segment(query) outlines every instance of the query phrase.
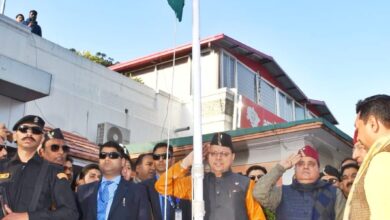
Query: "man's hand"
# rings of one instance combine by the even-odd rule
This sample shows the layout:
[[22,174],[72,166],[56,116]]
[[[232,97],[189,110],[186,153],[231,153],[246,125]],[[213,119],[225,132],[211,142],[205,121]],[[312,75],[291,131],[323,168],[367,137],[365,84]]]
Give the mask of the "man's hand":
[[297,154],[293,154],[288,157],[288,158],[281,161],[278,163],[286,170],[292,168],[295,164],[299,162],[302,156],[301,153],[295,153]]
[[27,212],[21,213],[15,213],[7,206],[9,205],[5,205],[4,207],[7,214],[2,220],[29,220],[29,217]]
[[[181,165],[184,169],[188,169],[193,163],[193,159],[194,155],[193,151],[189,154],[182,160]],[[206,159],[209,149],[210,144],[203,144],[202,151],[203,160]]]
[[190,153],[182,160],[181,165],[182,168],[187,169],[191,166],[192,166],[193,162],[193,151]]

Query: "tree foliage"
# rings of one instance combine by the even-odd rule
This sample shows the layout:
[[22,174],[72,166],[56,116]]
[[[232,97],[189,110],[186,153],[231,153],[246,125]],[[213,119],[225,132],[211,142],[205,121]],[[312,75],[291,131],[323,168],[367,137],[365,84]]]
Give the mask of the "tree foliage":
[[72,48],[71,47],[70,51],[74,52],[79,55],[84,57],[94,62],[102,65],[107,67],[117,63],[119,62],[115,62],[113,58],[109,57],[104,53],[100,52],[98,52],[94,55],[89,51],[77,51],[76,49]]
[[[69,50],[77,54],[94,62],[102,65],[106,67],[108,67],[112,65],[116,64],[119,62],[115,62],[113,58],[109,57],[104,53],[98,52],[94,55],[89,51],[84,51],[80,52],[73,48],[69,49]],[[121,74],[130,78],[131,78],[137,82],[144,84],[144,83],[141,77],[133,76],[131,72],[125,72],[123,73],[119,73]]]

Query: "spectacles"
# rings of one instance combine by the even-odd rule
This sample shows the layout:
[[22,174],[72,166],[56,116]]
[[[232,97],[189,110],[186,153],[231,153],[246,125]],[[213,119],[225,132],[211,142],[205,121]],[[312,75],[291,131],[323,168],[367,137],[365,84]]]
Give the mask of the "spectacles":
[[63,152],[66,153],[68,153],[70,151],[70,147],[66,145],[62,145],[62,146],[56,144],[52,144],[50,147],[52,152],[58,152],[61,146]]
[[256,176],[247,176],[251,179],[254,180],[259,179],[265,175],[258,175]]
[[104,159],[108,156],[111,159],[117,159],[121,157],[121,154],[118,152],[108,152],[110,153],[105,152],[101,152],[99,155],[99,159]]
[[7,150],[7,145],[4,144],[0,144],[0,151],[4,150],[3,149]]
[[334,178],[329,178],[331,179],[322,179],[322,181],[332,184],[336,183],[337,181],[338,183],[338,180]]
[[[153,160],[160,160],[162,158],[164,160],[166,160],[167,157],[165,153],[163,154],[153,154]],[[172,156],[169,152],[168,157],[169,159],[173,157]]]
[[17,130],[21,132],[22,133],[27,133],[29,129],[30,130],[31,130],[32,133],[36,135],[42,134],[43,132],[42,128],[37,126],[32,126],[32,127],[24,125],[20,125],[22,126],[19,126]]
[[226,158],[227,157],[232,153],[229,152],[209,152],[209,155],[212,157],[216,157],[218,156]]

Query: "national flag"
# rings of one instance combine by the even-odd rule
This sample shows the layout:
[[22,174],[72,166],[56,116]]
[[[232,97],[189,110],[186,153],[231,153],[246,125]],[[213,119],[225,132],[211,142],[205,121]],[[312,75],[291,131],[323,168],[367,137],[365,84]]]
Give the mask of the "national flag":
[[171,7],[174,11],[178,20],[179,20],[180,23],[182,19],[182,15],[184,6],[184,0],[168,0],[168,2]]

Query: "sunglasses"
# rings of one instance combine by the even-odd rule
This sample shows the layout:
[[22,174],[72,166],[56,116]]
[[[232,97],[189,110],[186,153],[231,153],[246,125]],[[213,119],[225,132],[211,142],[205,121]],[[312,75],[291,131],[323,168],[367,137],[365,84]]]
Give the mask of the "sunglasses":
[[0,144],[0,151],[4,150],[3,149],[7,150],[7,145],[4,144]]
[[17,130],[21,132],[22,133],[27,133],[29,129],[30,131],[31,129],[32,134],[38,135],[43,133],[43,131],[41,127],[35,126],[29,127],[31,126],[22,125],[20,126],[19,126]]
[[322,179],[322,181],[332,184],[336,183],[337,181],[338,183],[338,180],[334,178],[330,178],[332,179]]
[[265,175],[258,175],[256,176],[249,176],[250,179],[254,180],[259,179]]
[[66,145],[63,145],[61,146],[57,144],[52,144],[50,147],[52,152],[58,152],[61,147],[63,149],[61,150],[65,153],[68,153],[70,151],[70,147]]
[[[165,153],[163,154],[153,154],[153,160],[160,160],[162,158],[164,160],[166,160],[167,157]],[[168,154],[168,157],[169,159],[173,157],[172,156],[171,154]]]
[[110,153],[105,152],[101,152],[99,155],[99,159],[105,159],[107,157],[111,159],[117,159],[121,157],[121,154],[118,152],[108,152]]

